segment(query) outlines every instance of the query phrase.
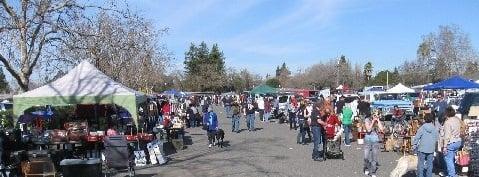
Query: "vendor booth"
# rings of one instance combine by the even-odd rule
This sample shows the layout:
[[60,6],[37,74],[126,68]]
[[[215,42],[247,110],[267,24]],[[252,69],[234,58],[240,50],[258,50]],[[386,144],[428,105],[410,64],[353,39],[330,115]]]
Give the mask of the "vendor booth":
[[13,112],[15,117],[18,118],[28,108],[38,105],[43,105],[62,106],[80,104],[115,104],[121,106],[130,113],[135,123],[138,123],[137,104],[138,103],[146,101],[145,95],[139,92],[129,88],[113,80],[100,71],[87,61],[83,61],[64,76],[51,83],[30,91],[13,96]]
[[454,76],[452,77],[447,79],[436,83],[431,85],[428,85],[423,88],[425,90],[436,90],[455,89],[470,89],[479,88],[479,84],[472,81],[466,79],[460,76]]
[[387,89],[387,93],[398,93],[396,94],[405,93],[414,93],[415,91],[416,90],[407,87],[400,83],[398,84],[392,88],[388,90]]
[[269,86],[267,85],[259,85],[261,86],[254,87],[251,91],[250,93],[254,95],[257,94],[272,94],[277,93],[277,89]]
[[[13,128],[20,131],[21,140],[15,140],[15,144],[21,144],[21,148],[11,150],[18,154],[24,152],[28,155],[28,160],[24,159],[15,164],[11,163],[12,168],[19,169],[20,163],[26,163],[28,167],[21,166],[23,175],[44,175],[55,174],[60,165],[65,177],[78,176],[77,169],[82,169],[96,174],[91,176],[98,176],[102,171],[101,164],[116,168],[118,164],[112,164],[107,162],[122,162],[121,167],[132,169],[132,164],[138,166],[145,165],[148,161],[150,164],[165,163],[162,161],[158,162],[157,159],[163,159],[161,155],[162,147],[162,141],[155,138],[147,124],[148,114],[137,112],[144,109],[138,105],[147,101],[145,94],[129,88],[113,80],[100,71],[87,61],[83,61],[64,76],[48,84],[33,90],[13,96],[13,113],[18,127]],[[74,111],[70,111],[71,114],[60,116],[54,115],[53,107],[74,107]],[[120,124],[124,124],[128,127],[120,131],[114,130],[110,120],[122,120]],[[100,128],[100,121],[96,121],[97,127],[93,128],[90,118],[98,119],[99,115],[104,118],[102,122],[109,126]],[[135,157],[134,162],[120,157],[129,157],[128,148],[135,149],[134,153]],[[52,126],[56,120],[61,120],[60,126]],[[46,171],[43,166],[53,166],[50,170]],[[107,158],[106,162],[99,159],[103,155]],[[47,110],[34,109],[40,107]],[[128,124],[122,121],[128,119]],[[40,170],[34,170],[37,166]],[[111,111],[113,106],[115,111]],[[134,147],[129,147],[135,143]],[[150,157],[149,161],[145,157]],[[85,175],[81,172],[80,176]]]

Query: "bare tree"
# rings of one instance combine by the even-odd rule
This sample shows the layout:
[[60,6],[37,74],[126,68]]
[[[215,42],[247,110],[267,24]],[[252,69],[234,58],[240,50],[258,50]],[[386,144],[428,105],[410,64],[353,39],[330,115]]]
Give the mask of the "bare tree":
[[423,40],[419,46],[417,53],[419,62],[427,66],[425,69],[428,71],[429,81],[435,81],[443,79],[452,75],[463,74],[466,70],[466,64],[477,61],[477,55],[473,49],[468,35],[465,33],[458,27],[454,25],[448,26],[439,26],[439,29],[437,33],[431,33],[423,37]]
[[137,89],[150,91],[161,88],[165,82],[165,69],[168,65],[171,56],[165,46],[161,44],[161,36],[166,33],[166,29],[156,30],[149,21],[144,19],[136,14],[126,10],[124,13],[109,13],[109,11],[102,11],[97,14],[93,20],[75,24],[75,28],[83,34],[90,34],[88,35],[71,35],[67,38],[67,42],[61,46],[61,51],[62,57],[70,61],[77,62],[84,59],[90,60],[95,66],[115,80],[128,86]]
[[29,90],[30,79],[35,69],[39,68],[39,63],[48,60],[49,58],[46,52],[54,52],[54,48],[63,41],[64,37],[77,31],[70,26],[83,18],[83,13],[87,7],[81,5],[74,0],[23,0],[16,2],[8,2],[5,0],[0,0],[0,43],[2,47],[0,49],[0,60],[22,90],[25,91]]

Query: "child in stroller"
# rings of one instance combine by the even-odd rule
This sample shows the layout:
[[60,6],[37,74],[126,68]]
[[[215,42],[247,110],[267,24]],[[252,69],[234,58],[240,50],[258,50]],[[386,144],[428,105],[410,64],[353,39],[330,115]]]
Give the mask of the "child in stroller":
[[327,117],[325,128],[325,132],[327,141],[326,146],[327,146],[326,157],[331,159],[335,159],[340,158],[344,160],[343,152],[341,149],[341,136],[343,132],[341,126],[341,121],[340,123],[338,116],[333,113],[328,116]]

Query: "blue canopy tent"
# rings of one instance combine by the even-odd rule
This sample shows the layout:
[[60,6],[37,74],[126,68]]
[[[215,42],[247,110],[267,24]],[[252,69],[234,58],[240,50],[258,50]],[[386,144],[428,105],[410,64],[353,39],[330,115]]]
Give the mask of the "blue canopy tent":
[[454,76],[450,78],[436,83],[431,85],[426,86],[422,89],[427,90],[435,90],[454,89],[468,89],[479,88],[479,84],[459,76]]

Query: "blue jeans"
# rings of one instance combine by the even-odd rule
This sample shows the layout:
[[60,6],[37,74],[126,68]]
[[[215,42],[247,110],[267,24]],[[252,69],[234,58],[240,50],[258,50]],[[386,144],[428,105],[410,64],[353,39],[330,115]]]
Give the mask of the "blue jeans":
[[190,123],[190,127],[193,128],[197,127],[196,126],[196,119],[192,118],[190,118],[189,123]]
[[379,143],[365,143],[364,150],[364,169],[369,171],[371,175],[375,175],[377,170],[378,158],[379,147]]
[[296,120],[296,114],[295,116],[294,112],[289,112],[289,119],[290,129],[297,129]]
[[232,131],[237,132],[239,132],[240,120],[240,116],[238,115],[233,115],[232,120]]
[[312,129],[313,139],[313,148],[312,157],[313,159],[317,159],[320,158],[320,146],[322,145],[321,128],[318,126],[312,126],[311,129]]
[[433,162],[434,158],[434,153],[428,153],[418,152],[418,166],[417,177],[432,177]]
[[253,131],[255,130],[254,121],[255,123],[255,115],[253,114],[247,114],[247,124],[248,130]]
[[228,105],[229,106],[225,106],[225,111],[227,119],[228,118],[230,118],[232,114],[231,111],[232,113],[232,107]]
[[460,148],[462,144],[462,142],[455,142],[447,145],[447,149],[444,155],[444,160],[446,164],[448,177],[456,177],[455,164],[455,156],[457,152]]
[[350,145],[350,139],[351,125],[349,125],[343,124],[344,133],[345,137],[345,141],[344,139],[346,145]]
[[305,132],[304,124],[304,120],[300,120],[298,121],[299,125],[299,131],[297,137],[297,143],[306,143],[305,138],[306,130]]

